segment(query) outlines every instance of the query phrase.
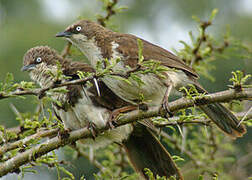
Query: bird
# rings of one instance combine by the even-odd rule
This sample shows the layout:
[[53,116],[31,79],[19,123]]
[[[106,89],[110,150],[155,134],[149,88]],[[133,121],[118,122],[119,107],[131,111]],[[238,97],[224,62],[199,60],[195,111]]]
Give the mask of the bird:
[[[83,139],[78,142],[84,146],[91,147],[94,149],[98,149],[114,142],[121,145],[125,150],[133,167],[144,179],[148,179],[148,177],[145,173],[145,168],[149,168],[153,173],[155,175],[170,177],[172,176],[178,179],[183,179],[182,175],[176,165],[169,153],[156,137],[149,127],[139,123],[133,124],[128,124],[111,129],[113,130],[106,131],[102,134],[98,134],[95,138]],[[51,104],[57,118],[63,122],[65,129],[70,130],[81,129],[79,128],[90,127],[95,131],[94,129],[105,125],[109,118],[111,112],[116,109],[130,104],[114,94],[102,81],[98,80],[89,83],[74,85],[68,85],[62,88],[69,90],[65,93],[52,92],[51,96],[55,101],[59,101],[61,104],[53,103]],[[92,73],[96,72],[91,66],[83,62],[70,60],[59,55],[57,51],[47,46],[37,46],[28,50],[23,57],[23,66],[21,70],[29,72],[30,78],[41,86],[42,88],[51,86],[53,83],[63,83],[69,81],[75,80],[80,78],[77,72]],[[60,64],[62,72],[66,78],[61,79],[61,82],[56,81],[50,74],[58,71],[58,64]],[[96,85],[100,86],[98,91]]]
[[[119,59],[119,62],[112,67],[113,72],[119,72],[126,77],[130,71],[135,73],[138,69],[147,70],[151,68],[141,66],[140,61],[157,63],[163,70],[162,77],[152,72],[148,73],[137,74],[138,78],[143,82],[141,85],[133,78],[128,78],[127,83],[126,81],[111,75],[100,78],[115,94],[124,100],[135,105],[141,105],[144,98],[144,103],[147,107],[156,106],[160,106],[165,109],[168,115],[172,115],[169,109],[168,100],[168,96],[176,94],[181,94],[181,88],[184,87],[189,88],[191,84],[196,88],[199,93],[207,94],[208,92],[201,86],[197,80],[199,77],[195,71],[178,57],[167,50],[151,43],[134,35],[115,32],[102,26],[95,22],[83,19],[76,22],[69,26],[63,31],[56,34],[56,37],[64,37],[81,51],[87,58],[90,65],[95,69],[100,62],[106,62],[107,59],[110,62],[115,59]],[[246,132],[246,127],[239,122],[235,115],[220,103],[213,103],[206,105],[199,105],[200,109],[227,135],[234,139],[243,136]],[[142,51],[142,61],[139,55],[139,51]],[[106,63],[103,63],[102,69],[106,69]],[[142,44],[142,49],[139,48],[139,40]]]

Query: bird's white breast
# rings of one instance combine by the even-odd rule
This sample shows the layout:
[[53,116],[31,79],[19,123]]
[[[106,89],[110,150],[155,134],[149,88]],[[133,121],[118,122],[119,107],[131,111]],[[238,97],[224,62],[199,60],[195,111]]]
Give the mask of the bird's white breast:
[[[79,101],[74,105],[76,106],[68,108],[66,112],[62,109],[56,109],[55,107],[56,112],[62,119],[65,127],[72,130],[75,129],[79,129],[85,127],[87,127],[89,121],[95,124],[98,128],[106,125],[109,116],[109,112],[105,108],[99,107],[94,106],[89,98],[89,92],[85,91],[87,92],[82,91],[81,96],[83,97],[79,99]],[[94,140],[90,138],[81,140],[81,143],[85,146],[93,146],[91,147],[95,149],[98,148],[103,147],[113,142],[121,143],[119,142],[121,142],[128,137],[132,130],[132,129],[131,125],[125,125],[116,128],[112,130],[107,131],[95,138],[95,142]]]
[[103,59],[102,56],[102,52],[100,48],[96,45],[95,40],[94,38],[87,40],[87,39],[84,35],[80,34],[74,34],[72,38],[70,39],[71,38],[66,39],[69,41],[77,47],[78,47],[83,54],[87,57],[89,62],[93,68],[95,68],[98,61]]

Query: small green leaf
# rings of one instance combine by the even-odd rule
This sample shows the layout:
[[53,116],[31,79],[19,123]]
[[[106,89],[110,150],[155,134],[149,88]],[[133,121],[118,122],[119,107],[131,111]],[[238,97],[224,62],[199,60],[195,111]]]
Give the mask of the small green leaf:
[[172,157],[175,162],[180,161],[186,161],[184,159],[179,156],[175,155],[172,156]]
[[219,10],[216,8],[212,10],[210,18],[209,17],[210,22],[212,22],[217,14]]
[[143,53],[143,43],[141,39],[137,39],[138,51],[138,63],[141,64],[142,64],[143,60],[144,60]]

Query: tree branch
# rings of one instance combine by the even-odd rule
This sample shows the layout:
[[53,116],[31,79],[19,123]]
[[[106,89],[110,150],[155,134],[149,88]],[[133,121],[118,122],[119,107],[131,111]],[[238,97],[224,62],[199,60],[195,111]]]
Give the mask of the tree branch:
[[[83,138],[91,138],[92,136],[91,132],[86,128],[85,128],[69,132],[69,137],[62,138],[58,136],[53,138],[19,154],[12,158],[0,164],[0,177],[5,175],[10,172],[13,172],[21,166],[29,162],[29,161],[33,161],[37,158],[53,150],[71,143]],[[208,94],[200,99],[197,99],[197,105],[202,105],[211,103],[216,102],[225,102],[233,100],[252,99],[252,88],[246,88],[239,92],[232,89],[212,94]],[[160,111],[160,107],[151,107],[148,111],[144,112],[140,110],[136,110],[125,114],[119,117],[117,122],[117,126],[119,126],[136,121],[142,119],[159,116],[164,116],[164,110]],[[195,101],[192,99],[181,98],[177,100],[169,103],[169,107],[172,112],[182,109],[194,106],[196,105]],[[100,134],[101,133],[110,128],[107,127],[103,127],[98,130]]]
[[[46,91],[57,88],[70,85],[77,85],[84,84],[88,81],[92,80],[95,78],[100,78],[106,75],[107,74],[102,73],[100,74],[95,74],[88,77],[76,80],[68,81],[61,83],[53,83],[49,86],[44,88],[39,88],[31,90],[28,90],[18,89],[15,91],[9,93],[1,92],[0,93],[0,100],[2,99],[19,96],[28,95],[34,95],[39,97],[39,99],[43,97],[44,97]],[[129,74],[134,72],[138,70],[139,68],[131,70],[130,70],[126,72],[126,75],[123,75],[119,73],[112,72],[108,73],[109,75],[122,77],[127,78],[129,77]]]
[[[201,98],[197,98],[196,103],[194,99],[181,98],[175,101],[169,103],[169,108],[171,112],[173,112],[190,107],[197,105],[203,105],[212,103],[217,102],[227,102],[233,100],[235,100],[252,99],[252,88],[247,88],[240,91],[238,92],[233,89],[228,90],[215,93],[211,94],[208,94]],[[166,112],[162,109],[159,108],[161,107],[152,107],[148,109],[150,110],[144,112],[139,110],[129,112],[129,113],[123,115],[118,118],[119,121],[125,124],[128,122],[147,118],[160,116],[164,116]]]
[[57,135],[57,131],[58,133],[59,129],[50,129],[52,130],[48,130],[40,131],[32,135],[20,140],[16,141],[12,143],[8,143],[3,145],[2,147],[1,145],[0,152],[0,157],[5,153],[9,151],[25,145],[30,141],[34,139],[38,140],[44,137],[48,137]]
[[[0,177],[5,175],[10,172],[12,172],[16,170],[21,166],[25,164],[30,161],[32,161],[41,156],[60,147],[62,147],[66,145],[76,141],[82,138],[87,138],[92,136],[90,132],[86,129],[88,128],[83,128],[69,133],[69,137],[63,139],[58,136],[53,138],[34,147],[24,152],[19,154],[3,163],[0,164]],[[104,127],[101,131],[102,131],[106,130],[105,129]]]
[[0,100],[3,99],[11,97],[13,97],[25,95],[34,95],[39,97],[40,98],[44,96],[45,92],[55,88],[71,85],[74,85],[83,84],[88,81],[92,80],[94,77],[95,76],[91,76],[83,79],[74,80],[72,81],[68,81],[63,83],[58,84],[54,83],[48,87],[43,88],[39,88],[32,90],[17,90],[13,92],[5,94],[4,93],[0,93]]

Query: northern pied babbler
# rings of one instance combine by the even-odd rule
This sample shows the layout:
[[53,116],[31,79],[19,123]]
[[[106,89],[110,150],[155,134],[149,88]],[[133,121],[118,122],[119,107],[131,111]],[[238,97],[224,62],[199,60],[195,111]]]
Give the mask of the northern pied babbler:
[[[69,41],[80,49],[84,54],[93,68],[96,67],[98,61],[106,60],[118,59],[122,60],[113,67],[113,71],[120,72],[125,75],[129,71],[128,67],[135,71],[139,66],[139,56],[138,39],[142,41],[143,46],[142,53],[145,62],[149,60],[153,60],[160,63],[160,65],[168,69],[161,74],[166,78],[162,78],[154,73],[142,74],[138,75],[144,84],[139,86],[138,82],[133,79],[128,79],[132,82],[130,83],[112,76],[106,76],[101,79],[113,92],[126,101],[136,105],[141,101],[143,97],[148,106],[158,106],[162,105],[169,113],[168,100],[169,95],[179,92],[181,87],[188,87],[190,83],[195,86],[199,93],[207,93],[207,91],[197,82],[198,76],[195,71],[176,56],[170,52],[160,47],[133,35],[114,32],[94,22],[86,20],[81,20],[66,28],[66,30],[57,34],[56,37],[64,37]],[[214,104],[203,105],[199,106],[205,113],[220,129],[233,138],[239,137],[246,133],[246,129],[245,126],[239,124],[238,120],[229,110],[219,103],[212,103]]]
[[[168,177],[173,176],[177,179],[183,179],[178,169],[167,151],[148,128],[141,124],[137,124],[133,125],[129,124],[121,126],[115,128],[95,137],[95,139],[84,139],[77,142],[83,145],[95,148],[102,147],[113,142],[120,144],[123,146],[135,170],[139,173],[146,179],[148,179],[144,173],[144,168],[148,168],[156,175],[164,176]],[[111,112],[117,108],[121,108],[130,104],[117,96],[101,81],[97,81],[99,88],[99,94],[96,87],[95,81],[91,81],[91,86],[87,83],[79,85],[69,85],[65,87],[69,92],[63,94],[55,92],[51,95],[53,99],[61,102],[62,106],[53,103],[53,108],[58,118],[63,122],[66,129],[71,130],[79,129],[87,126],[96,127],[105,126],[109,118]],[[77,72],[79,71],[92,73],[95,70],[83,62],[72,61],[58,55],[56,51],[46,46],[40,46],[29,49],[24,55],[22,71],[28,71],[31,79],[38,83],[42,88],[47,87],[54,83],[54,78],[47,72],[56,73],[57,69],[57,62],[60,63],[63,73],[67,78],[58,83],[79,79]]]

